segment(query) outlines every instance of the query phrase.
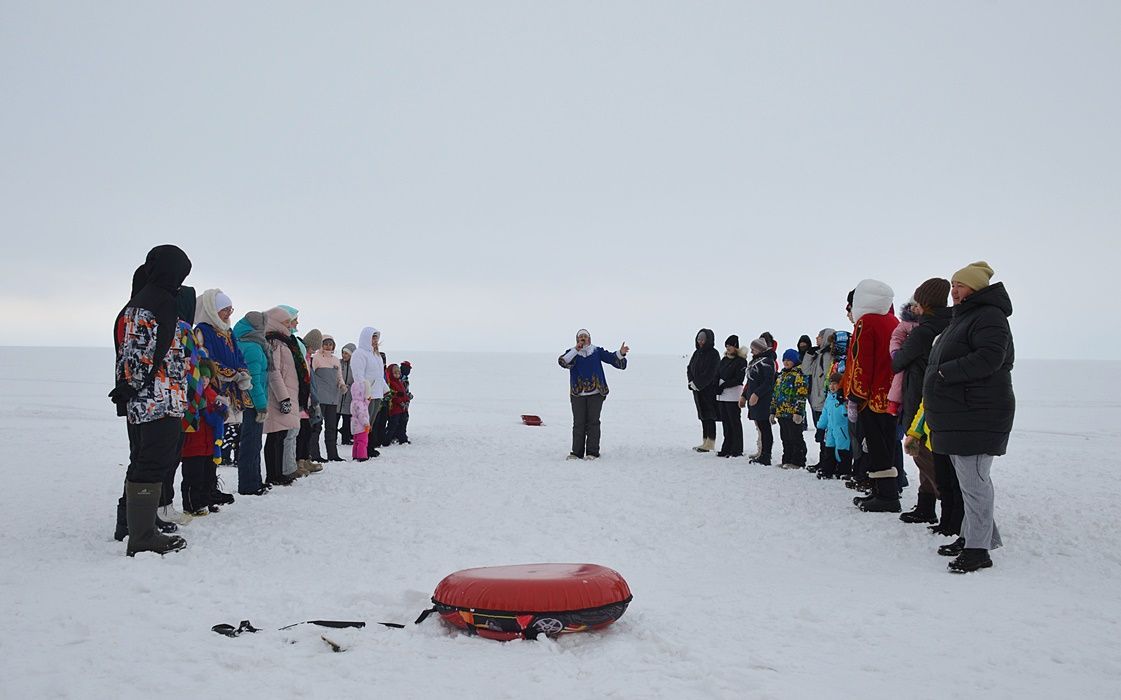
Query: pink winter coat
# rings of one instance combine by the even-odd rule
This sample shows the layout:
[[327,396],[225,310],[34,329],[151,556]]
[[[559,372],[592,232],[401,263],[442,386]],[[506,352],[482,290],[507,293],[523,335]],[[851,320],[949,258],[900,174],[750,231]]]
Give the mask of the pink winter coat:
[[[270,362],[268,377],[269,392],[268,399],[268,410],[264,426],[264,433],[270,433],[298,429],[300,425],[299,390],[299,380],[295,363],[289,348],[285,343],[274,339],[268,339]],[[266,333],[280,333],[288,336],[289,330],[286,324],[290,317],[285,310],[277,307],[266,312]],[[285,399],[290,399],[292,409],[290,413],[284,415],[280,409],[280,403]]]
[[350,406],[351,410],[351,432],[356,434],[365,432],[370,427],[369,410],[369,404],[366,394],[365,382],[355,382],[351,390],[352,401]]
[[[913,328],[917,326],[917,322],[900,320],[898,324],[892,333],[889,343],[889,351],[892,357],[901,347]],[[888,395],[888,401],[897,404],[903,404],[903,379],[905,372],[897,372],[893,376]]]

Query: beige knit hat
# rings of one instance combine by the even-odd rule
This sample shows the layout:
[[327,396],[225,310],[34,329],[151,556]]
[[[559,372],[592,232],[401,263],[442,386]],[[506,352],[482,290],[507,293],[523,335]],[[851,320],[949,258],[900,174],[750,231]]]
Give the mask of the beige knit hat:
[[962,284],[969,287],[975,291],[983,289],[989,285],[990,280],[994,273],[993,269],[984,261],[977,261],[955,272],[951,279],[954,282]]

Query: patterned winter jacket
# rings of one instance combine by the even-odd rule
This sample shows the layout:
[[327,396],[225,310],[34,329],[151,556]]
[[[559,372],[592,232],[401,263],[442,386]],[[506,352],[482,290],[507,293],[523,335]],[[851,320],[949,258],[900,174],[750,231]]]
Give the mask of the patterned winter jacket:
[[628,360],[617,352],[612,352],[597,346],[588,346],[581,350],[571,348],[557,359],[559,366],[570,371],[570,395],[577,396],[598,393],[606,397],[609,391],[605,374],[603,370],[603,364],[608,364],[620,370],[626,370]]
[[777,380],[771,402],[770,414],[778,418],[792,418],[799,415],[802,419],[802,428],[805,429],[806,402],[809,394],[805,376],[797,366],[795,367],[788,369],[783,369]]
[[115,370],[118,381],[126,382],[139,393],[127,403],[126,414],[129,423],[136,424],[156,421],[168,417],[182,418],[186,412],[187,400],[187,365],[183,339],[179,332],[174,333],[170,348],[163,358],[154,358],[157,336],[157,322],[154,314],[146,309],[128,307],[121,314],[116,329],[119,351]]

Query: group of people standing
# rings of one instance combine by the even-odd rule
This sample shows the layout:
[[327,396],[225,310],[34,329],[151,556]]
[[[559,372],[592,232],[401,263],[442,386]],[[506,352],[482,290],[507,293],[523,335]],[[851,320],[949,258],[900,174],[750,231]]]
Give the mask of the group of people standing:
[[[360,462],[380,455],[377,447],[408,443],[409,385],[410,363],[386,365],[386,355],[379,350],[380,332],[368,326],[361,331],[358,344],[346,344],[337,358],[335,338],[316,329],[298,336],[299,311],[283,304],[264,311],[250,311],[232,325],[233,301],[218,288],[198,293],[183,284],[192,267],[188,256],[175,245],[153,247],[133,277],[131,298],[118,315],[114,326],[115,386],[109,395],[119,415],[127,418],[130,457],[123,495],[118,499],[116,540],[128,538],[127,555],[143,551],[172,552],[187,546],[177,527],[234,501],[234,495],[221,491],[216,468],[225,458],[238,466],[238,494],[261,496],[277,485],[288,486],[301,477],[321,472],[328,461],[342,461],[337,444],[352,445],[352,458]],[[182,463],[181,513],[173,505],[175,472]],[[260,472],[263,452],[265,475]]]
[[[776,339],[765,332],[742,348],[737,335],[728,336],[721,355],[711,329],[700,330],[685,374],[703,428],[698,453],[715,451],[716,423],[722,423],[724,439],[718,457],[744,457],[743,408],[758,433],[752,464],[772,464],[773,426],[778,424],[784,469],[806,468],[821,478],[844,477],[848,486],[866,492],[853,501],[864,512],[900,512],[901,489],[907,485],[903,453],[912,455],[919,471],[918,503],[901,521],[932,524],[932,532],[957,538],[937,551],[951,557],[950,572],[963,573],[993,566],[988,552],[1003,544],[993,516],[994,494],[990,476],[993,457],[1005,454],[1016,406],[1011,377],[1015,351],[1008,321],[1013,309],[1003,283],[991,283],[992,267],[976,261],[946,279],[926,279],[896,313],[893,290],[883,282],[863,279],[847,296],[852,332],[823,328],[813,341],[806,335],[779,357]],[[134,274],[131,297],[114,322],[115,385],[109,396],[127,422],[130,456],[124,491],[118,502],[116,539],[128,538],[127,553],[176,551],[186,546],[175,525],[216,510],[235,499],[219,489],[216,467],[227,455],[238,465],[238,493],[253,496],[323,470],[324,461],[340,461],[338,431],[358,462],[380,456],[377,448],[407,441],[410,363],[386,365],[379,331],[368,326],[335,357],[335,339],[314,329],[299,337],[299,311],[286,305],[247,313],[232,325],[233,301],[218,288],[199,293],[183,284],[192,267],[187,254],[172,244],[154,247]],[[569,371],[573,429],[569,460],[600,457],[600,417],[608,387],[603,365],[627,369],[628,344],[613,352],[592,344],[591,333],[581,328],[574,345],[557,359]],[[812,421],[818,446],[818,464],[808,466],[805,433]],[[182,514],[172,507],[174,474],[182,461]],[[320,453],[320,436],[325,436],[326,460]]]
[[[812,342],[807,334],[778,358],[778,344],[768,332],[741,348],[736,334],[726,338],[723,355],[715,347],[715,332],[706,328],[698,332],[686,376],[702,427],[702,443],[693,449],[706,453],[715,451],[716,423],[722,423],[724,439],[717,456],[731,458],[744,456],[742,408],[757,431],[757,444],[749,462],[764,465],[772,464],[773,426],[778,425],[782,451],[780,466],[789,469],[805,468],[820,478],[845,478],[847,486],[866,492],[853,503],[866,512],[901,512],[900,495],[907,483],[903,454],[911,454],[920,473],[917,506],[899,517],[903,522],[931,524],[931,532],[956,538],[936,551],[952,558],[948,570],[960,574],[993,566],[989,551],[1003,544],[993,516],[994,493],[990,475],[993,457],[1005,454],[1016,408],[1011,376],[1014,359],[1014,344],[1008,321],[1013,309],[1003,283],[992,283],[993,269],[982,260],[960,269],[950,279],[932,278],[920,284],[896,314],[893,290],[880,280],[863,280],[848,294],[846,312],[853,325],[852,332],[823,328]],[[812,421],[818,446],[818,464],[807,465],[806,431]]]

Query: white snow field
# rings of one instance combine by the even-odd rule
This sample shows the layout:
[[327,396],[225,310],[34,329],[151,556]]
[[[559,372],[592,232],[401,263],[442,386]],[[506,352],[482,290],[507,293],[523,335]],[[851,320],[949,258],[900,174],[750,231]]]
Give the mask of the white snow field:
[[[341,698],[778,698],[1121,697],[1121,476],[1119,472],[1121,363],[1020,362],[1014,373],[1020,406],[1008,456],[996,460],[997,515],[1006,543],[990,571],[954,576],[934,548],[947,541],[889,514],[858,513],[840,482],[691,452],[701,433],[685,383],[684,358],[633,354],[628,371],[607,370],[612,392],[605,406],[602,460],[566,463],[570,424],[566,376],[552,355],[392,353],[390,361],[413,360],[412,446],[392,447],[372,462],[338,464],[263,497],[246,497],[181,529],[190,547],[162,558],[149,553],[130,560],[111,536],[127,448],[124,426],[105,397],[112,372],[108,349],[0,349],[0,442],[4,447],[0,541],[0,698],[276,697]],[[593,562],[615,568],[627,578],[635,598],[624,618],[604,632],[535,641],[492,642],[450,630],[437,618],[411,625],[444,575],[468,567],[537,562]],[[367,620],[365,630],[276,629],[297,621],[321,619]],[[214,634],[211,626],[247,619],[264,631],[231,639]],[[913,504],[917,473],[909,459],[905,509]],[[521,413],[539,413],[545,427],[521,426]],[[227,491],[236,489],[236,470],[221,468]],[[347,649],[335,654],[319,637],[324,633]],[[405,629],[385,629],[378,621],[409,622]]]

